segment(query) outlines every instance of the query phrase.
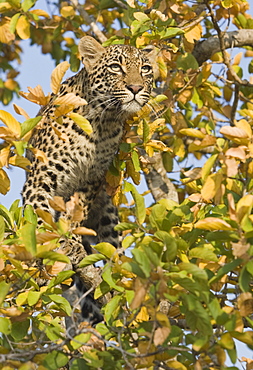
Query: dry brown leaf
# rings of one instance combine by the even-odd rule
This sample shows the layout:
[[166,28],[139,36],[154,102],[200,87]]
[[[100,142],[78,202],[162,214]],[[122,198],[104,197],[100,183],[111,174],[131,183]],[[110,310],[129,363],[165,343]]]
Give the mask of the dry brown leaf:
[[238,304],[239,311],[241,316],[245,317],[252,314],[253,312],[253,297],[251,293],[249,292],[245,292],[241,293],[237,300]]
[[46,164],[48,163],[48,159],[46,155],[43,151],[36,148],[30,148],[30,149],[36,158],[42,162]]
[[49,199],[49,203],[52,208],[57,211],[61,212],[65,212],[66,210],[65,202],[64,201],[62,197],[58,196],[54,196],[53,199]]
[[72,231],[73,234],[80,235],[88,235],[95,236],[98,234],[95,231],[95,230],[84,227],[78,227],[73,230]]
[[231,243],[232,245],[232,252],[235,257],[245,259],[249,259],[249,255],[247,254],[248,248],[249,250],[250,244],[248,243],[244,243],[240,241],[237,243]]
[[236,160],[234,159],[236,158],[226,158],[224,162],[225,162],[227,171],[227,176],[230,177],[235,177],[237,175],[238,171],[238,164]]
[[13,104],[14,109],[17,114],[22,115],[27,119],[31,118],[29,116],[23,108],[18,106],[19,105]]
[[163,345],[165,342],[171,331],[171,329],[167,327],[160,327],[156,329],[154,335],[154,342],[155,346]]
[[29,94],[21,91],[20,90],[19,95],[30,101],[43,106],[47,104],[49,104],[48,103],[50,99],[50,95],[45,96],[45,95],[41,86],[39,85],[38,85],[34,88],[28,87]]
[[4,44],[10,44],[14,39],[15,41],[15,34],[11,32],[10,31],[10,21],[7,17],[3,17],[2,21],[1,19],[0,32],[0,42]]
[[79,197],[78,193],[75,193],[74,196],[71,196],[70,201],[69,200],[66,204],[66,209],[67,215],[71,216],[71,220],[74,221],[81,222],[84,218],[84,212],[82,207],[79,203]]
[[45,222],[52,226],[52,227],[56,229],[56,224],[54,223],[52,215],[48,212],[41,209],[36,209],[36,211],[35,211],[40,218]]
[[135,294],[130,306],[133,310],[139,307],[143,302],[145,298],[147,290],[147,287],[143,285],[141,281],[137,278],[134,282],[134,288]]
[[245,151],[246,147],[244,146],[240,146],[238,147],[230,148],[226,151],[225,155],[228,156],[237,158],[244,162],[245,162],[246,158],[246,154]]
[[74,93],[68,93],[64,95],[57,97],[54,101],[54,105],[62,105],[66,104],[66,105],[75,107],[85,105],[87,105],[87,101],[84,99],[78,96]]
[[60,88],[61,82],[63,77],[68,69],[69,69],[70,65],[67,61],[65,61],[56,66],[56,67],[52,72],[51,77],[51,81],[50,85],[53,93],[56,94],[57,94]]
[[52,240],[57,239],[60,237],[59,234],[52,232],[50,232],[46,231],[48,232],[38,233],[36,235],[36,240],[38,244],[43,244]]

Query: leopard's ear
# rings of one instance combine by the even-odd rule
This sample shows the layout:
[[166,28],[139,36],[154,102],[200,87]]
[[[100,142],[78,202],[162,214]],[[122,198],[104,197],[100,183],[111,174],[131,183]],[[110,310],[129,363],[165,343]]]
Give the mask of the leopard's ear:
[[105,51],[105,48],[100,45],[95,39],[89,36],[84,36],[80,41],[78,47],[79,52],[83,63],[87,71],[90,71],[97,61],[102,55]]

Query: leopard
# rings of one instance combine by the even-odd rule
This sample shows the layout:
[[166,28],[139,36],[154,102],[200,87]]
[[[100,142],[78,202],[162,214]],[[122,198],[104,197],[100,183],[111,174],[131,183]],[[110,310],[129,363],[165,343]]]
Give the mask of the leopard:
[[[142,50],[130,45],[116,44],[104,47],[93,37],[86,35],[79,42],[78,49],[83,66],[81,70],[63,82],[56,94],[52,93],[49,102],[41,108],[39,115],[43,117],[43,124],[35,131],[30,140],[29,145],[44,152],[47,160],[43,162],[28,149],[27,154],[31,164],[22,193],[23,203],[50,213],[55,221],[64,216],[63,212],[57,211],[49,204],[57,195],[67,202],[77,193],[83,212],[83,218],[79,225],[95,230],[96,238],[93,242],[108,242],[116,247],[120,246],[118,233],[114,228],[118,221],[117,211],[106,191],[105,180],[106,174],[119,147],[124,131],[126,121],[131,118],[149,102],[153,85],[153,70],[150,58],[151,49],[147,47]],[[84,130],[67,114],[63,114],[60,121],[53,116],[57,106],[56,99],[70,93],[85,100],[87,104],[74,107],[73,112],[87,118],[92,128],[92,132],[88,133]],[[94,324],[102,320],[102,315],[96,307],[96,303],[91,296],[88,301],[82,302],[82,316]],[[87,254],[93,253],[89,238],[84,236],[81,243]],[[85,291],[85,287],[81,287],[81,283],[77,278],[76,285],[80,291]]]

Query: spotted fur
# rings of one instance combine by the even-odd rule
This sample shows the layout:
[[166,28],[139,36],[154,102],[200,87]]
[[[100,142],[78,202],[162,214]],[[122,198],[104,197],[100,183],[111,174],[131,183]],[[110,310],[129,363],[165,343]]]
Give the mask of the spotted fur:
[[[80,72],[63,82],[57,96],[63,96],[70,92],[85,99],[89,104],[75,108],[74,112],[78,113],[90,120],[93,130],[91,135],[86,134],[69,116],[63,116],[63,123],[58,123],[53,119],[56,107],[54,101],[56,97],[52,94],[50,101],[40,112],[44,119],[43,127],[37,130],[30,142],[32,146],[41,150],[45,153],[48,159],[47,165],[28,153],[31,164],[31,170],[28,174],[23,190],[23,200],[25,205],[30,204],[37,208],[50,212],[56,221],[60,215],[50,207],[49,200],[56,196],[61,196],[66,202],[77,191],[85,215],[81,225],[92,228],[97,232],[97,241],[106,241],[118,246],[118,237],[114,227],[117,222],[117,213],[104,189],[105,175],[112,161],[122,136],[125,121],[144,106],[150,97],[153,79],[152,67],[148,59],[148,51],[139,50],[131,46],[121,45],[114,45],[104,48],[91,37],[87,36],[80,40],[79,50],[84,66]],[[91,250],[88,241],[82,240],[88,254]],[[64,140],[55,132],[54,128],[66,136],[68,140]]]

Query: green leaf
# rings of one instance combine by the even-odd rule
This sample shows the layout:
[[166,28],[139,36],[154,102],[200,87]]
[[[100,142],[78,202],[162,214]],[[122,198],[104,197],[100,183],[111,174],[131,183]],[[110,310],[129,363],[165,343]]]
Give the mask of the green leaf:
[[188,53],[183,54],[178,56],[176,64],[177,64],[177,68],[186,71],[189,69],[198,69],[199,66],[198,63],[193,55]]
[[70,262],[69,258],[65,255],[52,251],[44,251],[46,252],[41,252],[36,255],[36,257],[50,260],[51,261],[59,261],[65,263],[70,263]]
[[144,278],[146,277],[145,274],[138,264],[137,262],[132,261],[130,262],[126,262],[122,264],[122,269],[124,269],[142,278]]
[[217,261],[218,259],[216,255],[211,248],[208,248],[208,246],[204,245],[200,247],[198,247],[192,248],[189,252],[189,257],[200,258],[209,261]]
[[79,348],[83,345],[88,342],[91,336],[91,333],[81,333],[73,338],[70,342],[70,343],[74,350],[78,349]]
[[38,117],[28,119],[21,124],[21,138],[27,133],[35,127],[38,123],[41,120],[42,116],[36,116]]
[[0,215],[6,220],[10,227],[13,227],[14,225],[13,219],[10,212],[2,205],[0,205]]
[[1,281],[0,284],[0,305],[2,304],[5,299],[5,298],[9,291],[10,286],[11,285],[5,282],[6,281]]
[[227,273],[232,271],[242,263],[242,261],[241,259],[237,259],[221,267],[218,271],[216,275],[212,277],[209,281],[209,284],[214,284],[212,283],[216,282],[222,278]]
[[5,223],[3,218],[0,214],[0,241],[2,241],[4,237],[5,229]]
[[21,4],[21,6],[24,11],[25,12],[26,12],[35,4],[36,0],[24,0]]
[[40,297],[42,293],[37,291],[30,291],[28,292],[27,301],[29,306],[32,306],[36,304],[40,298]]
[[174,239],[171,235],[164,231],[158,231],[153,235],[157,238],[163,242],[166,248],[164,255],[163,261],[165,262],[174,260],[177,254],[177,244],[175,238]]
[[104,260],[107,258],[104,255],[100,254],[91,254],[82,259],[79,265],[80,269],[81,268],[91,265],[96,264],[94,263],[98,262],[102,260]]
[[122,222],[118,224],[113,228],[117,231],[133,230],[139,227],[138,226],[136,223],[124,222]]
[[21,293],[17,296],[16,300],[16,304],[19,306],[22,306],[23,305],[27,302],[29,291],[26,291]]
[[9,27],[10,31],[10,32],[14,34],[16,29],[17,22],[21,13],[16,13],[11,19]]
[[243,292],[247,292],[250,291],[250,283],[252,279],[252,277],[250,273],[247,270],[246,266],[244,266],[241,270],[239,277],[239,285]]
[[49,294],[47,297],[52,301],[55,303],[56,303],[57,307],[63,311],[68,315],[66,316],[70,316],[72,311],[71,307],[68,301],[63,297],[56,294]]
[[48,290],[49,289],[57,285],[62,283],[63,282],[68,279],[75,274],[75,272],[70,270],[68,271],[62,271],[58,273],[58,275],[51,280],[48,286]]
[[147,278],[151,275],[150,274],[152,268],[149,259],[145,253],[145,251],[140,249],[135,248],[135,249],[132,250],[132,254],[133,254],[135,260],[140,268],[143,272],[146,278]]
[[9,333],[10,335],[11,329],[11,323],[10,319],[2,317],[0,317],[0,333],[8,335]]
[[101,253],[109,259],[113,258],[117,252],[117,250],[112,244],[105,242],[101,243],[99,243],[94,246],[94,247],[97,251]]
[[32,224],[37,225],[37,215],[34,211],[33,207],[30,205],[26,205],[26,207],[24,209],[24,216],[25,220]]
[[138,153],[135,151],[134,150],[131,154],[131,158],[134,166],[135,171],[137,172],[141,171],[141,169],[139,159]]
[[18,342],[22,340],[27,334],[28,330],[30,327],[30,321],[28,318],[27,320],[18,322],[14,322],[12,325],[12,327],[11,334],[15,341]]
[[146,212],[145,203],[143,196],[140,195],[137,190],[134,186],[133,184],[125,182],[125,191],[130,191],[135,202],[135,214],[138,221],[141,225],[145,220],[146,216]]
[[102,277],[105,282],[112,288],[120,292],[123,292],[124,290],[124,288],[120,286],[116,285],[116,283],[112,276],[112,271],[110,266],[108,265],[107,264],[104,268],[104,272],[102,273]]
[[117,315],[120,309],[120,307],[121,295],[115,295],[105,307],[105,311],[104,315],[105,319],[108,324],[112,323],[113,319],[118,316]]
[[22,227],[20,231],[22,240],[25,245],[26,250],[32,254],[30,255],[34,256],[36,253],[37,248],[36,241],[36,237],[35,230],[36,232],[36,227],[34,224],[28,223]]
[[47,354],[47,355],[43,361],[43,366],[48,370],[57,370],[64,366],[68,363],[68,356],[67,356],[61,352],[58,352],[54,350]]
[[170,28],[165,28],[161,33],[160,31],[159,35],[161,39],[167,38],[170,38],[180,35],[184,34],[184,31],[182,29],[174,27],[168,27]]

